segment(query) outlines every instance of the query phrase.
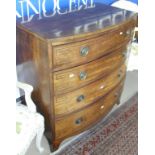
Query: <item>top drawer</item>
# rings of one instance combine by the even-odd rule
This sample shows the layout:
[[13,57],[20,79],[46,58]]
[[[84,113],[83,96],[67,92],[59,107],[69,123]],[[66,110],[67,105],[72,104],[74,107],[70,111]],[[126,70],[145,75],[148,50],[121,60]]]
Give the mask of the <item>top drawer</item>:
[[130,40],[133,33],[133,29],[132,28],[129,24],[127,25],[124,24],[107,33],[108,32],[106,32],[102,35],[96,38],[90,39],[83,41],[80,42],[67,44],[53,47],[53,70],[55,71],[59,70],[76,66],[96,59],[108,53],[113,49],[119,48],[121,44],[125,44]]

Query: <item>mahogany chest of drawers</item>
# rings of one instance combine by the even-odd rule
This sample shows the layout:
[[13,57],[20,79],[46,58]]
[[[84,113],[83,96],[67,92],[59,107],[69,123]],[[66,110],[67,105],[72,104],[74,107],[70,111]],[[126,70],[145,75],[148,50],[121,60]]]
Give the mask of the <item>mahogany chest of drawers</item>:
[[20,21],[17,21],[17,70],[18,80],[31,84],[35,88],[32,97],[37,106],[39,111],[44,115],[46,122],[46,129],[51,131],[52,135],[51,140],[55,149],[65,139],[88,129],[104,117],[112,108],[119,101],[123,86],[126,73],[126,57],[133,35],[137,17],[137,15],[128,11],[100,4],[92,9],[83,10],[64,15],[57,15],[53,17],[39,19],[36,14],[30,22],[21,24]]

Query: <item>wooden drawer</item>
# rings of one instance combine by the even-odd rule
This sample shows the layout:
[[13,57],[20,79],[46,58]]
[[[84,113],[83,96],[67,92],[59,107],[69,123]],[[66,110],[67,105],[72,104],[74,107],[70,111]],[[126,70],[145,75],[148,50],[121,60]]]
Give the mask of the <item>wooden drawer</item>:
[[96,38],[91,39],[74,43],[67,44],[53,47],[53,67],[55,71],[64,69],[79,65],[84,63],[89,62],[98,58],[112,51],[111,50],[111,49],[115,49],[119,47],[120,47],[120,45],[124,43],[125,44],[130,40],[133,33],[133,32],[131,28],[132,27],[128,28],[128,25],[124,25],[124,27],[122,26],[118,27],[115,31],[115,29],[107,33],[108,32],[103,33],[105,34]]
[[98,99],[100,98],[107,93],[112,89],[124,78],[126,71],[126,67],[123,63],[123,65],[114,71],[114,72],[107,76],[101,79],[86,86],[72,92],[60,95],[54,97],[54,101],[55,113],[56,117],[60,117],[62,115],[70,113],[74,111],[82,108],[85,107],[94,102]]
[[121,49],[118,49],[112,53],[106,56],[91,62],[90,63],[62,71],[54,72],[53,76],[54,82],[54,94],[56,95],[65,93],[78,88],[96,80],[99,79],[105,75],[109,73],[113,70],[119,66],[124,63],[125,58],[124,56],[124,52],[126,49],[126,47],[122,47]]
[[[40,18],[37,14],[31,21],[22,23],[22,19],[17,19],[17,55],[17,64],[16,62],[18,80],[33,86],[32,98],[40,112],[42,113],[45,119],[45,123],[46,131],[51,131],[50,144],[55,150],[63,140],[83,131],[105,116],[105,114],[109,112],[115,102],[119,103],[119,89],[121,89],[120,83],[125,81],[125,66],[122,65],[125,63],[126,58],[124,54],[127,50],[128,43],[132,41],[133,29],[136,24],[136,14],[129,11],[101,4],[96,3],[94,8],[93,5],[90,5],[91,9],[86,9],[82,7],[80,11],[76,11],[68,14],[58,15],[61,10],[57,10],[57,16],[51,16],[49,11]],[[122,69],[122,76],[120,77],[120,69]],[[118,86],[119,84],[119,88],[115,89]]]
[[117,101],[120,93],[122,88],[123,80],[118,86],[104,97],[93,104],[84,109],[80,111],[65,117],[61,119],[57,119],[55,122],[55,126],[56,138],[59,139],[64,138],[68,136],[75,135],[73,134],[78,133],[84,130],[95,123],[105,115],[113,106]]

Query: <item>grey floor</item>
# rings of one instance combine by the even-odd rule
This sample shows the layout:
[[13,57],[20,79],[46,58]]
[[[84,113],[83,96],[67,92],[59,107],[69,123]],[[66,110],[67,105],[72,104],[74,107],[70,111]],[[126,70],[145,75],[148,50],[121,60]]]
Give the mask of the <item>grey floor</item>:
[[[120,105],[124,103],[126,101],[133,95],[138,91],[138,72],[136,69],[135,71],[131,71],[127,72],[127,74],[124,88],[121,98],[121,103]],[[33,141],[26,154],[27,155],[53,155],[56,153],[50,153],[50,148],[46,138],[45,139],[45,135],[42,139],[42,145],[44,148],[44,152],[40,153],[38,151],[36,148],[35,143],[35,138]],[[58,151],[59,151],[78,136],[74,136],[74,137],[68,139],[63,142],[62,143],[59,148]],[[115,106],[111,112],[117,109],[118,107],[119,106]]]

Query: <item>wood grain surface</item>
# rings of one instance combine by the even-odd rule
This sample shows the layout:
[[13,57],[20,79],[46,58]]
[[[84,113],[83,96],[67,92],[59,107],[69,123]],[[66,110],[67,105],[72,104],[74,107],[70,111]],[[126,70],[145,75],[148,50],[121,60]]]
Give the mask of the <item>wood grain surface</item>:
[[105,115],[111,109],[118,99],[118,96],[117,96],[122,88],[122,84],[125,81],[121,81],[122,83],[121,83],[114,89],[105,96],[96,102],[88,108],[86,108],[80,111],[65,117],[61,119],[56,120],[55,124],[56,134],[56,139],[61,139],[67,137],[68,135],[72,135],[75,133],[81,133],[79,132],[86,130],[90,125],[95,123]]
[[[69,69],[56,72],[55,71],[53,75],[54,83],[54,94],[56,95],[65,93],[73,90],[90,83],[110,73],[121,64],[124,63],[125,59],[122,53],[126,51],[126,46],[119,49],[118,49],[109,55],[106,56],[91,62],[84,65],[83,65]],[[80,75],[81,72],[86,74],[86,78],[81,80]]]
[[64,115],[75,111],[87,106],[103,96],[116,86],[124,77],[126,73],[126,67],[124,64],[121,66],[109,75],[98,80],[92,83],[74,91],[56,96],[54,96],[54,101],[55,113],[56,117],[59,117]]
[[100,5],[97,4],[95,8],[91,9],[83,10],[64,15],[57,15],[53,17],[46,17],[38,18],[38,15],[33,16],[30,22],[26,23],[21,23],[21,21],[17,20],[16,32],[17,36],[16,43],[16,59],[17,77],[19,81],[31,84],[34,88],[32,95],[33,100],[37,106],[37,110],[44,116],[46,130],[52,132],[51,141],[54,148],[58,148],[59,145],[64,139],[79,133],[87,129],[92,126],[101,119],[108,113],[115,103],[119,103],[119,99],[122,91],[126,70],[125,65],[126,58],[123,53],[127,51],[127,47],[133,36],[133,30],[137,21],[137,14],[132,12],[100,4]]

